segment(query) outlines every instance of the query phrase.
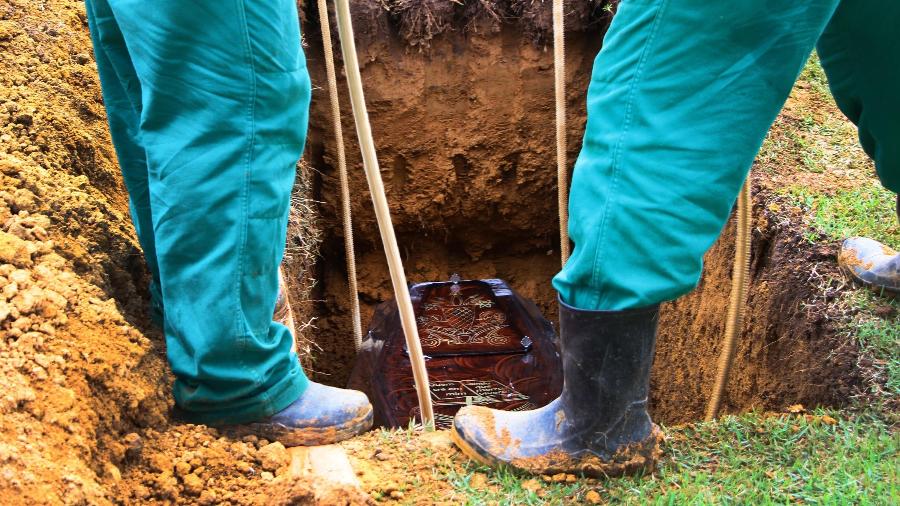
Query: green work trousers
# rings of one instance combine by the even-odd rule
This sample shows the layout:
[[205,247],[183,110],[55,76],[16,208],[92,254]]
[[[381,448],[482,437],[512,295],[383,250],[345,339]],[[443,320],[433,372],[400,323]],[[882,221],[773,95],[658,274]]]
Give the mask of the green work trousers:
[[645,306],[677,298],[694,288],[700,277],[703,256],[722,230],[755,156],[815,44],[839,108],[858,126],[862,147],[873,158],[883,185],[896,192],[900,187],[900,2],[893,0],[730,0],[622,0],[596,59],[587,97],[587,123],[582,148],[574,170],[571,190],[569,231],[576,248],[553,283],[564,301],[583,310],[618,310]]
[[174,398],[197,423],[242,423],[275,414],[300,397],[308,383],[293,351],[290,330],[271,320],[278,291],[277,270],[283,256],[290,196],[297,163],[305,143],[311,87],[300,43],[298,15],[294,0],[253,1],[249,0],[86,0],[87,15],[112,136],[128,193],[133,221],[154,281],[151,291],[154,304],[161,308],[169,362],[175,375]]

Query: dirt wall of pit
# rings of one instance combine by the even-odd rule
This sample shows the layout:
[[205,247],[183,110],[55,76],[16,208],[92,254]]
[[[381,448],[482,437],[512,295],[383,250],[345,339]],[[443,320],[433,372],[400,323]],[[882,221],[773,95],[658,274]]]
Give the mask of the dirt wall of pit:
[[[454,271],[465,277],[502,276],[531,298],[549,289],[549,274],[558,264],[558,238],[552,55],[548,48],[537,44],[513,24],[474,32],[461,28],[430,38],[427,50],[412,46],[392,25],[392,17],[383,10],[374,14],[362,2],[353,6],[363,80],[383,178],[410,282],[448,278]],[[322,356],[312,367],[337,383],[346,379],[346,365],[353,360],[346,320],[347,304],[342,231],[340,227],[337,171],[317,13],[311,12],[305,28],[308,66],[315,86],[306,158],[320,173],[315,187],[324,233],[318,297],[326,302],[317,308]],[[367,320],[374,303],[390,298],[391,290],[353,127],[345,83],[339,80],[346,142],[361,292]],[[576,156],[585,119],[583,91],[589,80],[593,57],[601,45],[603,29],[599,26],[582,36],[569,39],[568,104],[570,159]]]
[[[556,189],[552,51],[513,25],[500,25],[488,30],[448,30],[429,39],[427,49],[411,45],[389,11],[368,8],[364,1],[354,11],[363,80],[383,178],[409,282],[445,280],[454,272],[466,278],[500,277],[524,295],[536,301],[548,319],[556,321],[555,293],[549,282],[559,267]],[[724,409],[777,408],[787,403],[839,404],[858,381],[853,372],[854,350],[834,350],[842,346],[813,300],[818,289],[806,279],[809,263],[822,263],[829,253],[809,251],[792,228],[776,226],[765,219],[764,195],[757,198],[753,282],[749,311]],[[317,329],[311,367],[318,380],[342,386],[353,363],[336,160],[317,14],[309,10],[305,27],[309,69],[315,85],[307,159],[316,168],[315,197],[320,206],[324,238],[313,312]],[[697,291],[664,309],[658,355],[653,375],[653,412],[662,422],[673,423],[699,419],[712,386],[730,286],[733,228],[730,224],[719,243],[706,255],[707,270]],[[389,277],[363,172],[344,80],[338,77],[350,177],[363,326],[367,324],[375,304],[392,296]],[[606,25],[601,22],[567,35],[567,110],[570,165],[577,157],[585,121],[585,92]]]

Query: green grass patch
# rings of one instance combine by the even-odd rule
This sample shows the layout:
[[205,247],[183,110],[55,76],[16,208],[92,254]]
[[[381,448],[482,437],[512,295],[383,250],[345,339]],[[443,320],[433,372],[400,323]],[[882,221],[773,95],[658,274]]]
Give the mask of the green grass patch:
[[821,193],[802,187],[791,187],[786,192],[798,203],[809,209],[810,215],[809,223],[814,230],[807,234],[807,239],[813,242],[821,240],[840,240],[853,236],[865,236],[893,246],[900,246],[900,231],[895,212],[895,195],[879,185],[866,182],[859,187],[849,190],[840,190],[831,195]]
[[658,471],[650,476],[584,481],[569,484],[548,482],[504,470],[493,472],[473,464],[447,476],[451,483],[468,498],[467,504],[565,504],[583,501],[590,491],[597,493],[602,503],[643,504],[778,504],[797,503],[822,504],[897,504],[900,498],[900,435],[875,413],[863,413],[850,416],[833,411],[820,410],[808,415],[771,415],[756,413],[725,417],[714,423],[701,423],[667,429],[666,456]]
[[[880,297],[867,290],[855,290],[846,293],[846,304],[850,307],[859,309],[847,329],[851,336],[857,340],[865,356],[873,362],[871,367],[875,369],[883,379],[883,392],[878,392],[884,397],[900,397],[900,301]],[[882,387],[878,385],[872,386],[877,389]]]
[[798,80],[806,81],[810,84],[811,88],[824,97],[831,97],[831,95],[826,75],[816,52],[814,51],[805,65],[798,78]]
[[864,351],[874,357],[877,362],[875,366],[883,370],[886,377],[885,389],[889,395],[900,395],[900,354],[898,350],[900,346],[900,318],[894,318],[889,320],[881,319],[868,319],[857,322],[856,327],[856,334]]
[[855,170],[871,166],[871,162],[859,146],[856,127],[839,112],[828,105],[834,102],[829,91],[826,78],[817,56],[813,54],[798,79],[798,86],[811,90],[816,100],[806,98],[793,100],[790,115],[780,115],[769,132],[756,159],[758,167],[770,174],[797,170],[819,174],[832,171],[843,172],[848,169]]

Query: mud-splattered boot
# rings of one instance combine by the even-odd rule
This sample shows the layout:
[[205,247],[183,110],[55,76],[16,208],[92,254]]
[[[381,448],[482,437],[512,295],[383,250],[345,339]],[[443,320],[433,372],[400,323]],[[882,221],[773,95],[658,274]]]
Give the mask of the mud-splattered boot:
[[[900,253],[881,243],[872,239],[861,237],[854,237],[845,240],[838,257],[839,263],[843,270],[857,283],[867,287],[884,296],[900,297]],[[900,220],[900,196],[898,196],[897,208],[898,220]]]
[[358,391],[331,387],[310,381],[308,386],[300,398],[283,410],[270,417],[254,422],[220,427],[225,434],[235,438],[252,435],[272,441],[279,441],[285,446],[308,446],[332,444],[360,434],[370,429],[373,423],[373,408],[365,394]]
[[561,396],[543,408],[521,412],[507,412],[476,406],[463,407],[455,417],[451,437],[467,456],[490,466],[506,465],[532,473],[551,474],[564,472],[596,477],[628,474],[653,467],[660,453],[661,431],[651,420],[647,411],[650,371],[654,353],[659,311],[658,306],[624,311],[587,311],[576,309],[560,301],[560,324],[564,385]]

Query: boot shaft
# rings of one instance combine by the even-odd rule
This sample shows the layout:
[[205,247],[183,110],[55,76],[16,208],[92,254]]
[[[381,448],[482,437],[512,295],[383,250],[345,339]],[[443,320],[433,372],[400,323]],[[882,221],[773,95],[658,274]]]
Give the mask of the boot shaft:
[[659,305],[623,311],[591,311],[574,308],[559,300],[560,318],[561,350],[565,382],[561,396],[568,420],[577,425],[589,425],[591,431],[608,434],[624,424],[639,425],[631,428],[641,431],[650,429],[650,420],[646,410],[649,388],[650,372],[654,355],[659,315]]

